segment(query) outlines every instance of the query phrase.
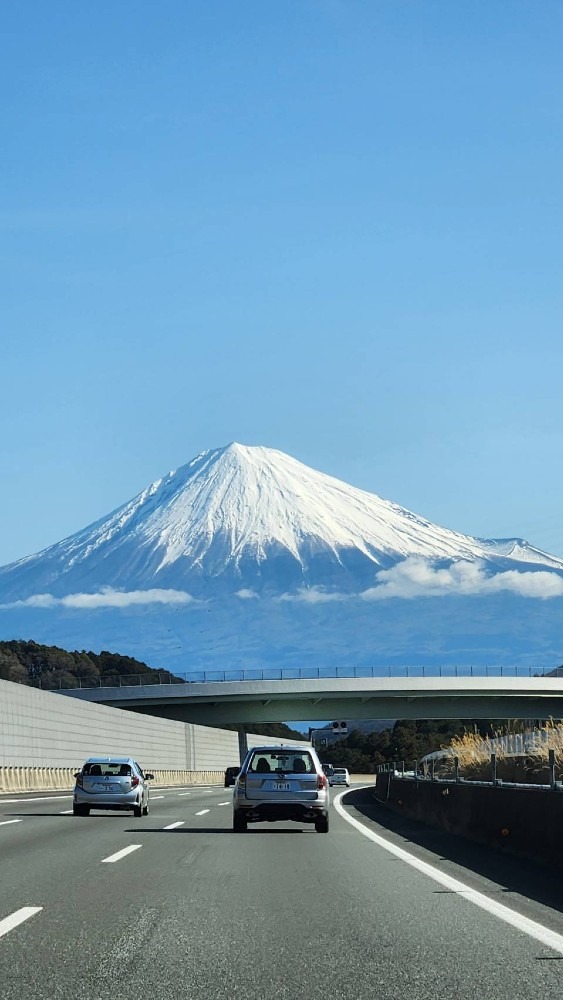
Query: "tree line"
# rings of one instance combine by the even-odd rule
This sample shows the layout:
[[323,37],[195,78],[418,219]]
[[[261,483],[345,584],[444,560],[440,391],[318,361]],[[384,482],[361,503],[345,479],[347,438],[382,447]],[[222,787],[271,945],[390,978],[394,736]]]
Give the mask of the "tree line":
[[378,765],[403,761],[409,769],[414,761],[449,744],[452,738],[468,731],[477,732],[484,736],[490,735],[507,723],[500,720],[455,720],[397,720],[391,728],[371,733],[352,729],[349,735],[319,750],[322,763],[330,763],[337,767],[345,767],[352,773],[374,773]]
[[50,690],[65,688],[119,684],[122,676],[144,675],[149,680],[168,682],[181,681],[168,671],[157,670],[134,658],[109,651],[94,652],[85,650],[70,652],[59,647],[39,644],[33,641],[9,640],[0,642],[0,679]]

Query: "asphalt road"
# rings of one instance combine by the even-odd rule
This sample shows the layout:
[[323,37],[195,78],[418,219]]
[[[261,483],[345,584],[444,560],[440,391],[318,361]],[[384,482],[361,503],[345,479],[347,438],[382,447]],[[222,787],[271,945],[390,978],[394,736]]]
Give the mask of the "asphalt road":
[[[429,863],[446,879],[446,886],[365,836],[331,807],[331,829],[327,836],[291,823],[252,826],[244,836],[231,833],[231,790],[215,788],[155,790],[149,817],[136,819],[126,814],[93,814],[86,819],[70,816],[71,798],[27,796],[0,799],[0,997],[4,1000],[138,1000],[145,997],[157,1000],[264,1000],[270,998],[321,1000],[402,1000],[531,1000],[560,1000],[563,990],[563,901],[560,874],[506,858],[390,817],[364,791],[352,791],[340,801],[349,815],[386,842],[407,850],[417,863]],[[514,914],[561,935],[561,948],[550,946],[475,904],[471,895],[507,905]],[[469,895],[447,885],[448,876],[466,884]]]

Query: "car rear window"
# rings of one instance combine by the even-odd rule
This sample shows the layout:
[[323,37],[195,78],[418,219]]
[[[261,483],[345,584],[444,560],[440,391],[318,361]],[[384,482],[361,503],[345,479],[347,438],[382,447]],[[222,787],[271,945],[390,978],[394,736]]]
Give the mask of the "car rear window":
[[345,774],[346,772],[347,771],[343,768],[335,768],[334,771],[335,774]]
[[83,772],[84,776],[130,776],[132,772],[131,765],[118,762],[109,762],[90,762],[84,765]]
[[316,769],[311,755],[306,751],[282,751],[257,751],[251,758],[248,769],[249,773],[314,773]]

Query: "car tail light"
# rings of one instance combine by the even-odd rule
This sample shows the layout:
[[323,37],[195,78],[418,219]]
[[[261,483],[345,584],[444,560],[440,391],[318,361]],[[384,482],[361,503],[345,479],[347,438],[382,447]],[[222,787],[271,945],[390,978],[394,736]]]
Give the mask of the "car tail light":
[[77,787],[82,788],[83,788],[83,777],[82,773],[80,773],[76,775],[76,783]]
[[246,785],[246,775],[242,774],[239,774],[238,779],[239,788],[240,787],[245,787]]
[[317,774],[317,790],[321,790],[327,787],[327,779],[326,775],[322,774]]
[[131,781],[131,787],[134,788],[139,784],[140,779],[136,776],[132,776]]

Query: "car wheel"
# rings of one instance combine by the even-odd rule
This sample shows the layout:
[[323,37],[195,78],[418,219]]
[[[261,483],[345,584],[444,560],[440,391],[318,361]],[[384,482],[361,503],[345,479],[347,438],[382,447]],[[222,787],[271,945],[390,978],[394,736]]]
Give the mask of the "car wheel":
[[238,833],[242,833],[247,831],[247,820],[236,811],[233,815],[233,832]]
[[329,829],[329,821],[328,816],[319,816],[315,821],[315,829],[317,833],[328,833]]
[[80,804],[73,804],[73,816],[88,816],[90,812],[90,807]]
[[133,812],[135,817],[142,817],[143,813],[143,809],[142,804],[138,803],[140,804],[134,806],[133,808]]

